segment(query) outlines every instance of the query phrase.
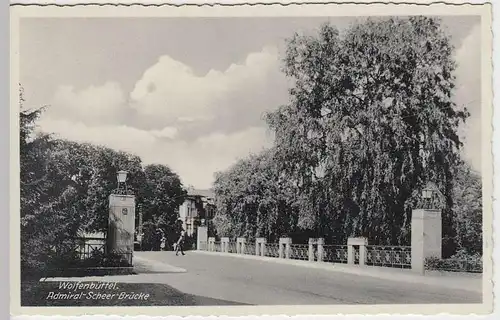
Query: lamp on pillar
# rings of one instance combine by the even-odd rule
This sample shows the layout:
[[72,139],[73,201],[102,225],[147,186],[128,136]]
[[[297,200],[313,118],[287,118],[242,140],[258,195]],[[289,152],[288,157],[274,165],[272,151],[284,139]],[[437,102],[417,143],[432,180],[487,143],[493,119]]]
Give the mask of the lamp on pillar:
[[424,203],[424,208],[427,209],[432,209],[432,201],[434,190],[428,186],[426,186],[422,191],[422,196]]
[[116,193],[119,194],[126,194],[127,192],[127,187],[126,183],[127,177],[128,172],[122,170],[117,172],[117,180],[118,184]]

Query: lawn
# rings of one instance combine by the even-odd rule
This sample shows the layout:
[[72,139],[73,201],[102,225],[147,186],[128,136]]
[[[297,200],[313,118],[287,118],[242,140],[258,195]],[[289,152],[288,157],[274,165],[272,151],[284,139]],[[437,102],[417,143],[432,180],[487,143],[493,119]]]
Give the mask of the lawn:
[[239,303],[221,300],[205,297],[185,294],[165,284],[133,283],[116,283],[116,287],[108,288],[91,289],[87,288],[80,289],[60,288],[60,282],[50,282],[24,281],[21,285],[21,306],[113,306],[193,306],[234,305],[243,305]]

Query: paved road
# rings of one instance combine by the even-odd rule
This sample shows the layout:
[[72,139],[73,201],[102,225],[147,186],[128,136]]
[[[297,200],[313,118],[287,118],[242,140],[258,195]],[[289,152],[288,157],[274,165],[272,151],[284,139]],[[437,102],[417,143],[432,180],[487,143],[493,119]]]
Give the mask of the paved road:
[[172,252],[136,252],[135,254],[144,258],[169,264],[173,266],[186,269],[185,273],[169,273],[153,275],[158,279],[185,293],[244,304],[259,305],[340,304],[414,304],[437,303],[481,303],[481,294],[469,291],[385,280],[376,278],[271,262],[189,252],[184,256],[177,256]]

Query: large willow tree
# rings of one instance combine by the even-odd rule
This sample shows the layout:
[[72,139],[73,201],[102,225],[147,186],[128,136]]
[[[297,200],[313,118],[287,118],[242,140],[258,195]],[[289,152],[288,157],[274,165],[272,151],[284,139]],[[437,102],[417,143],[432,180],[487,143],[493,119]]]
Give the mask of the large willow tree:
[[444,196],[445,208],[443,214],[444,236],[452,239],[452,173],[459,160],[458,154],[461,143],[457,134],[457,127],[468,115],[465,109],[457,106],[453,101],[455,63],[453,57],[454,51],[449,38],[443,31],[438,20],[424,17],[412,17],[408,19],[374,19],[354,25],[341,33],[332,25],[323,25],[316,36],[295,35],[289,40],[284,61],[284,73],[294,80],[294,86],[290,91],[290,103],[269,114],[267,121],[276,134],[276,153],[282,170],[299,185],[301,196],[307,195],[307,200],[302,203],[301,218],[303,228],[317,229],[319,233],[343,242],[347,236],[367,236],[372,243],[398,244],[408,242],[412,209],[418,200],[422,186],[430,181],[436,185]]

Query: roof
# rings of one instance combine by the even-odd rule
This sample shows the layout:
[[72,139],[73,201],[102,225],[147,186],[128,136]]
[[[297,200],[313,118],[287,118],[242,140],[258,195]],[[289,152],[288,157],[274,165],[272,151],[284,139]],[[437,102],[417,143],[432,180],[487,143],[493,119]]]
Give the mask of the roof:
[[207,198],[214,198],[214,193],[212,190],[202,189],[189,189],[188,188],[187,193],[189,196],[199,196]]

